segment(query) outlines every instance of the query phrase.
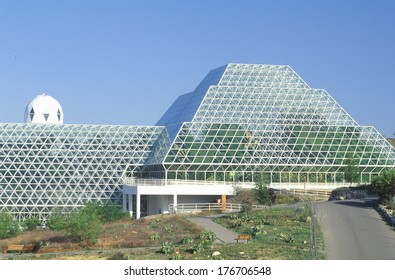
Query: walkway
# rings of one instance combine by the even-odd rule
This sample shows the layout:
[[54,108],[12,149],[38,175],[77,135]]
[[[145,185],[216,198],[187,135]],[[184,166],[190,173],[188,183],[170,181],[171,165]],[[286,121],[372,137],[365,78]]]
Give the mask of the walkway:
[[218,240],[222,242],[223,243],[236,243],[237,233],[235,233],[220,225],[212,221],[210,217],[194,217],[192,218],[188,218],[189,221],[198,225],[207,230],[209,230],[213,231],[216,235]]

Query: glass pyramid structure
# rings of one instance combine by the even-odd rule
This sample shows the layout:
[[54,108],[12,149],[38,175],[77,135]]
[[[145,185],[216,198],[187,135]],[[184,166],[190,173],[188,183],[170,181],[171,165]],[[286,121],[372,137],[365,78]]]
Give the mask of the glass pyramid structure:
[[163,165],[168,179],[187,180],[231,181],[253,181],[254,173],[265,172],[272,183],[290,184],[295,183],[324,184],[343,182],[345,159],[353,159],[360,168],[361,172],[360,182],[369,182],[373,176],[390,167],[395,167],[395,152],[389,142],[372,127],[360,126],[325,90],[310,88],[289,66],[238,64],[229,64],[210,72],[195,90],[178,98],[156,125],[165,125],[168,129],[172,145],[164,160]]

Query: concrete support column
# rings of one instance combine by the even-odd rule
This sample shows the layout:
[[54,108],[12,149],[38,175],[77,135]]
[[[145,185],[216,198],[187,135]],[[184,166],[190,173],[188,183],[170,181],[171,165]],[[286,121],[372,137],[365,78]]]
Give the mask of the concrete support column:
[[128,204],[129,210],[128,208],[131,217],[133,217],[133,196],[134,195],[131,194],[127,195],[128,200]]
[[141,214],[141,205],[140,207],[141,200],[140,202],[141,197],[139,192],[137,192],[136,195],[136,219],[139,219]]
[[127,211],[127,206],[126,208],[127,204],[127,199],[128,195],[124,194],[123,195],[123,209],[122,207],[123,211]]
[[173,207],[174,213],[177,213],[177,202],[178,204],[177,199],[177,194],[174,194],[173,197],[173,204],[174,206]]

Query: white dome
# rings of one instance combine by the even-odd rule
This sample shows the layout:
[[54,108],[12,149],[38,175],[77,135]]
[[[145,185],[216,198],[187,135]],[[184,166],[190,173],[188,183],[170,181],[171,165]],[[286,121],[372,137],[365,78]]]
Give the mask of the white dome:
[[63,124],[63,111],[58,101],[51,97],[45,94],[37,96],[31,101],[27,104],[25,111],[25,123],[40,123],[59,124]]

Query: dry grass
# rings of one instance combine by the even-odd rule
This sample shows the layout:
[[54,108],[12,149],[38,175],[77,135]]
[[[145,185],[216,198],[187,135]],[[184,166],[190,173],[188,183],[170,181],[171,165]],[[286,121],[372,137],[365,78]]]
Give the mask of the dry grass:
[[[88,249],[92,250],[124,248],[149,247],[160,246],[161,242],[170,241],[174,243],[180,242],[183,237],[190,237],[194,238],[200,234],[201,229],[181,216],[171,215],[167,216],[161,216],[154,219],[143,219],[137,220],[125,219],[103,225],[101,233],[96,243],[88,246],[60,233],[47,229],[38,229],[23,233],[16,237],[2,240],[0,240],[0,249],[3,251],[9,244],[30,244],[42,241],[44,245],[40,248],[39,253],[49,253],[79,251]],[[157,240],[150,239],[155,233],[161,237]]]
[[[100,236],[96,244],[89,246],[77,242],[59,233],[46,229],[35,230],[10,239],[0,240],[0,247],[12,244],[33,243],[41,240],[49,244],[44,246],[35,254],[24,254],[20,255],[6,254],[6,258],[22,259],[91,260],[167,260],[175,257],[175,253],[163,254],[161,244],[167,240],[178,250],[180,259],[191,260],[224,259],[229,260],[287,259],[291,260],[302,259],[309,259],[310,237],[310,224],[307,211],[300,211],[296,209],[272,209],[264,211],[255,211],[222,217],[214,220],[239,233],[257,233],[253,230],[256,225],[261,226],[259,235],[255,234],[254,238],[249,243],[229,244],[215,243],[205,247],[201,252],[193,252],[192,248],[200,243],[199,235],[204,230],[189,221],[182,215],[169,215],[146,219],[134,220],[126,219],[104,225]],[[181,240],[185,237],[192,238],[194,243],[182,244]],[[211,255],[216,251],[222,253],[218,258]],[[287,241],[289,236],[293,237],[291,242]],[[244,222],[240,223],[234,223],[235,220]],[[159,238],[150,238],[154,236]]]

